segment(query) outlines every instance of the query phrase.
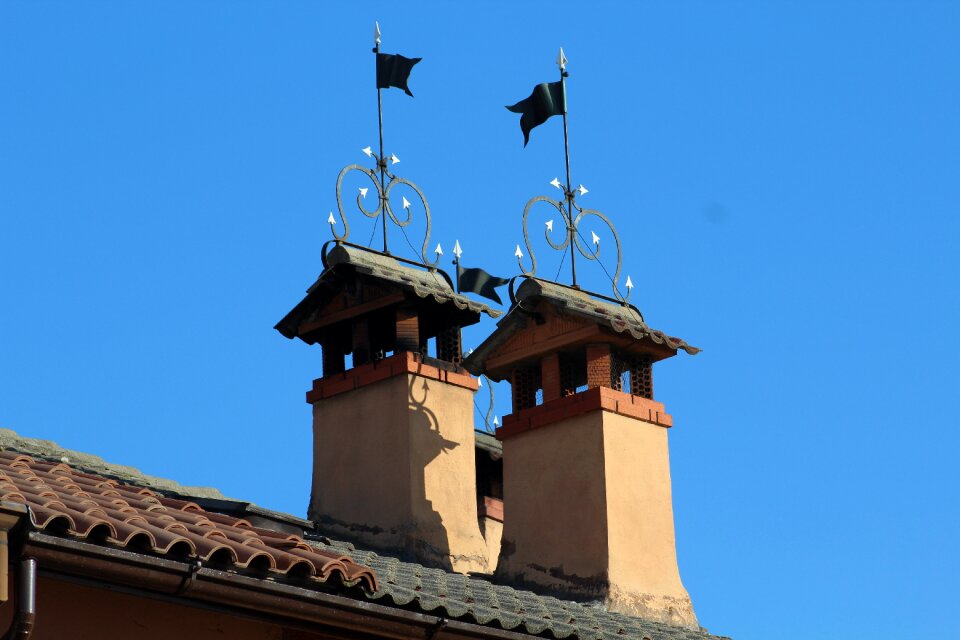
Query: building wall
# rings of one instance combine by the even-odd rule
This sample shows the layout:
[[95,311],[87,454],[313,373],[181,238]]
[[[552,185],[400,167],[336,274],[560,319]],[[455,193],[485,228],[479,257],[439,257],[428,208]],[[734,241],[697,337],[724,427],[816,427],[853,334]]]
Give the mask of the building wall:
[[[205,609],[172,603],[103,588],[98,588],[47,577],[39,577],[37,584],[37,617],[31,640],[208,640],[218,638],[234,640],[285,640],[282,628],[253,619]],[[16,604],[10,600],[0,608],[0,632],[9,628]]]

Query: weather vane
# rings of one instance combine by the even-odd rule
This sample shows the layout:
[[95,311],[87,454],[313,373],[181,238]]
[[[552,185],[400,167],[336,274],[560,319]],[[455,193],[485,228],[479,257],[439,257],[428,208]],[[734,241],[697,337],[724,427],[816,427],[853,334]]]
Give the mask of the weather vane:
[[[524,255],[518,243],[515,254],[523,276],[535,277],[537,262],[530,241],[528,229],[529,214],[533,206],[540,202],[548,203],[557,210],[566,228],[563,242],[555,242],[551,237],[554,222],[551,218],[545,224],[545,238],[550,247],[565,254],[570,251],[572,286],[577,288],[576,254],[580,253],[585,259],[598,262],[610,278],[615,298],[626,305],[634,284],[628,275],[626,282],[627,295],[622,297],[617,286],[622,264],[622,255],[619,237],[611,221],[599,211],[581,207],[576,201],[576,197],[585,195],[589,192],[581,183],[576,189],[572,189],[566,97],[567,60],[561,47],[557,60],[560,72],[560,81],[537,85],[529,97],[507,108],[512,112],[521,114],[520,124],[524,137],[524,147],[529,141],[530,131],[548,120],[552,116],[561,115],[563,120],[566,178],[564,185],[556,177],[549,183],[564,192],[563,200],[555,200],[546,196],[537,196],[528,201],[524,209],[523,218],[524,241],[531,264],[529,271],[523,265]],[[600,260],[600,237],[592,230],[589,244],[580,232],[580,223],[587,217],[599,218],[611,230],[616,246],[616,267],[612,276]]]
[[426,220],[426,229],[420,255],[425,266],[435,267],[443,251],[439,244],[435,251],[436,256],[432,262],[427,259],[431,228],[431,218],[429,205],[421,189],[412,182],[391,172],[389,167],[401,162],[395,154],[386,155],[384,150],[382,89],[394,87],[404,90],[409,96],[414,97],[407,85],[411,69],[423,58],[407,58],[398,54],[380,53],[381,34],[378,23],[375,23],[375,40],[373,50],[376,56],[376,79],[378,110],[379,152],[374,152],[369,145],[361,151],[376,162],[373,169],[356,164],[350,164],[341,170],[336,182],[336,197],[339,216],[344,228],[342,235],[336,231],[337,219],[331,211],[327,221],[337,243],[346,242],[350,233],[350,227],[344,210],[342,189],[345,176],[353,171],[359,171],[370,179],[376,192],[377,200],[376,207],[368,209],[364,204],[370,187],[360,187],[356,199],[360,212],[370,219],[382,218],[383,253],[388,254],[387,225],[388,218],[401,229],[409,225],[413,219],[412,210],[413,204],[403,195],[401,199],[401,206],[406,215],[402,218],[398,217],[391,202],[391,192],[397,186],[404,185],[410,188],[421,201]]

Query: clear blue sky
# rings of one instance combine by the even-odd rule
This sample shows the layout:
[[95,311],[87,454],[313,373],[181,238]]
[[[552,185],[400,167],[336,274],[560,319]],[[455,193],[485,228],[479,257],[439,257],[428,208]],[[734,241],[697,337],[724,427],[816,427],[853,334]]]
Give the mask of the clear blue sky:
[[[0,17],[0,425],[187,483],[207,485],[272,508],[303,515],[309,491],[311,413],[303,395],[320,371],[320,350],[285,339],[272,329],[318,274],[337,171],[377,141],[371,30],[380,20],[384,51],[424,57],[410,79],[415,100],[394,89],[384,94],[387,151],[402,158],[397,170],[423,187],[434,212],[434,239],[448,249],[459,238],[466,263],[513,276],[522,205],[564,172],[560,119],[536,129],[525,150],[516,117],[502,107],[527,96],[534,84],[555,79],[557,46],[567,52],[573,180],[591,189],[582,202],[613,217],[627,248],[623,267],[637,285],[633,296],[651,324],[705,348],[701,355],[676,357],[655,369],[657,395],[675,417],[671,448],[680,569],[703,625],[741,640],[809,638],[907,638],[960,636],[956,607],[960,524],[957,475],[958,237],[960,230],[960,10],[948,3],[606,3],[470,4],[202,2],[152,8],[146,3],[5,2]],[[602,272],[582,267],[587,286],[603,288]],[[489,321],[466,335],[473,346],[493,327]],[[542,274],[552,276],[558,266],[544,252]]]

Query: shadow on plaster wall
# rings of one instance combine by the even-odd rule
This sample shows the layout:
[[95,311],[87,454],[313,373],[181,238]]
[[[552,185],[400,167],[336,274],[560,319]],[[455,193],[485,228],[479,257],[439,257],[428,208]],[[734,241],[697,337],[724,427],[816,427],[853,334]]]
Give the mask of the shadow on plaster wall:
[[409,422],[411,451],[416,451],[420,454],[412,458],[411,481],[411,510],[415,521],[419,523],[419,530],[409,532],[407,539],[409,547],[405,551],[420,561],[448,571],[453,570],[450,552],[451,548],[449,535],[440,514],[434,507],[429,494],[443,490],[442,474],[428,472],[429,467],[445,454],[459,446],[457,442],[446,439],[442,434],[436,413],[428,405],[430,390],[426,379],[418,376],[410,376],[408,399],[410,414]]

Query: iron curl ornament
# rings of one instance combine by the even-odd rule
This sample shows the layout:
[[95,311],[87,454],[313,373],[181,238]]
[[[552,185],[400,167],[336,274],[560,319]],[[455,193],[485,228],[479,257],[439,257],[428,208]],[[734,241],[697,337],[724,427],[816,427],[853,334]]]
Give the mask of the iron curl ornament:
[[362,150],[368,156],[375,160],[377,168],[373,169],[356,164],[347,165],[339,173],[336,184],[336,196],[339,218],[343,225],[343,233],[338,233],[336,227],[337,221],[332,212],[327,221],[330,226],[332,235],[337,243],[347,242],[350,234],[350,228],[344,205],[343,183],[346,176],[352,172],[359,172],[365,175],[370,181],[377,198],[376,207],[366,208],[365,203],[370,187],[360,187],[356,199],[357,208],[364,216],[375,220],[382,217],[383,231],[383,252],[388,254],[387,241],[387,218],[402,229],[410,225],[413,219],[413,204],[402,195],[401,210],[405,212],[404,217],[398,217],[391,199],[392,191],[399,186],[407,187],[420,199],[426,222],[425,233],[420,253],[423,265],[431,269],[436,269],[441,254],[437,254],[433,261],[428,260],[427,255],[432,225],[429,203],[422,191],[416,184],[409,180],[391,173],[388,167],[388,160],[393,164],[400,162],[396,156],[382,157],[368,147]]
[[[581,207],[576,202],[574,191],[564,189],[565,200],[555,200],[547,196],[537,196],[528,201],[524,208],[522,224],[523,228],[524,242],[530,263],[530,269],[525,268],[523,262],[524,256],[518,244],[515,254],[522,276],[535,277],[537,266],[537,260],[530,238],[530,234],[528,225],[531,211],[538,203],[545,203],[557,211],[565,227],[565,231],[561,242],[555,241],[551,235],[554,231],[552,218],[546,222],[544,236],[547,243],[554,250],[565,253],[569,250],[571,254],[571,268],[574,287],[577,287],[575,257],[577,253],[587,260],[599,263],[610,279],[615,299],[626,306],[632,292],[633,284],[629,276],[625,284],[627,290],[626,297],[620,293],[618,282],[622,268],[622,252],[620,238],[611,220],[600,211]],[[583,221],[591,217],[596,218],[605,224],[613,236],[616,252],[616,266],[612,276],[600,260],[601,253],[600,238],[591,230],[593,250],[580,232],[580,226]],[[581,185],[578,190],[582,194],[586,194],[587,190]],[[550,183],[560,188],[558,181]]]

